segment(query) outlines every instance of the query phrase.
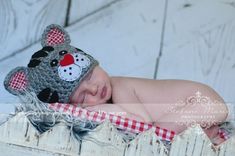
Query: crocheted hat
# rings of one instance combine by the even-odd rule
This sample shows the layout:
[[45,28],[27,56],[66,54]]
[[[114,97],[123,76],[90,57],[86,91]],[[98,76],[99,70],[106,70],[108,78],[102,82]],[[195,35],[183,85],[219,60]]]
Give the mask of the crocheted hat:
[[50,103],[58,102],[65,103],[69,103],[69,98],[72,93],[79,85],[83,79],[95,66],[99,63],[93,57],[87,54],[81,50],[70,45],[70,38],[68,34],[62,27],[58,25],[52,24],[47,27],[42,35],[41,43],[43,48],[33,54],[27,67],[18,67],[9,72],[4,81],[4,85],[7,90],[11,93],[15,95],[24,95],[28,92],[32,92],[36,94],[39,100],[43,102]]

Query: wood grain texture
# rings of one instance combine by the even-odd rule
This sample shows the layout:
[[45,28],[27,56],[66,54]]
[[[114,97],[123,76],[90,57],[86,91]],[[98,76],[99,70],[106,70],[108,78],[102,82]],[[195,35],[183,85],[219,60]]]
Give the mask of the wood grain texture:
[[67,6],[67,0],[1,0],[0,3],[0,51],[1,51],[0,60],[1,60],[7,56],[11,55],[13,53],[19,53],[23,49],[28,46],[38,41],[41,36],[43,29],[48,25],[54,23],[64,25]]
[[81,0],[72,0],[71,3],[70,13],[69,18],[69,24],[74,23],[77,21],[82,19],[89,15],[94,13],[99,10],[102,10],[102,8],[119,0],[86,0],[87,1]]
[[235,13],[234,0],[212,0],[189,1],[179,0],[173,1],[169,1],[168,5],[164,41],[163,51],[158,70],[158,79],[187,79],[205,83],[212,87],[228,102],[234,102],[235,100],[234,92],[235,78],[235,45]]
[[170,152],[170,156],[180,156],[184,155],[197,156],[210,156],[215,155],[214,151],[212,150],[212,146],[211,142],[207,136],[199,126],[197,126],[193,128],[189,128],[180,135],[175,137],[173,141],[172,146]]
[[[6,122],[1,125],[0,126],[0,135],[1,133],[0,144],[5,142],[6,151],[6,149],[10,149],[11,146],[14,152],[14,150],[19,150],[20,153],[30,153],[27,149],[32,149],[29,151],[34,151],[35,156],[38,150],[40,156],[41,154],[42,153],[51,153],[65,155],[77,155],[77,153],[79,153],[80,148],[79,144],[80,144],[74,137],[71,130],[69,130],[69,129],[65,123],[60,123],[56,125],[52,128],[45,132],[41,134],[40,134],[34,126],[32,126],[30,122],[26,116],[27,114],[20,112]],[[19,148],[23,146],[26,148]],[[1,156],[1,152],[0,155]]]
[[172,145],[169,156],[180,156],[184,155],[197,156],[227,156],[234,155],[235,153],[235,149],[233,148],[235,143],[235,136],[232,137],[228,140],[217,146],[214,146],[199,125],[195,125],[195,126],[189,128],[180,134],[175,137],[172,142]]
[[165,156],[169,155],[169,151],[166,148],[162,142],[156,135],[154,129],[151,129],[147,131],[138,135],[135,139],[128,143],[127,147],[126,145],[125,156],[161,156]]
[[9,144],[26,145],[30,147],[35,146],[37,145],[38,141],[39,133],[31,124],[24,113],[18,113],[18,114],[11,118],[6,122],[0,125],[0,132],[1,136],[0,138],[0,142],[4,142]]
[[213,146],[208,137],[198,125],[189,128],[185,131],[178,135],[173,139],[170,151],[167,151],[166,148],[162,142],[156,135],[153,129],[147,131],[140,134],[130,142],[125,142],[120,134],[114,126],[108,121],[104,122],[91,132],[84,136],[81,143],[75,139],[72,131],[67,127],[65,123],[60,123],[42,134],[39,134],[35,128],[30,123],[24,113],[20,112],[3,124],[0,125],[0,134],[2,134],[0,140],[0,149],[1,151],[0,156],[14,156],[18,155],[49,156],[53,155],[70,156],[88,156],[92,155],[101,156],[176,156],[188,155],[193,156],[230,156],[234,155],[235,151],[234,147],[235,143],[235,136],[232,137],[225,142],[218,146]]
[[47,150],[42,150],[28,147],[15,145],[13,144],[9,144],[0,142],[0,156],[72,156],[70,155],[65,155],[60,153],[45,151]]
[[219,147],[216,147],[216,152],[218,156],[233,155],[235,154],[235,147],[234,149],[235,141],[235,136],[234,136],[228,140],[220,145]]
[[[147,4],[144,0],[126,0],[115,4],[92,16],[70,27],[66,28],[70,35],[72,42],[71,44],[89,53],[99,60],[101,66],[111,75],[137,76],[142,77],[152,78],[155,68],[155,61],[159,51],[160,38],[162,22],[163,18],[164,2],[162,1],[149,0]],[[2,84],[7,73],[14,68],[18,66],[27,66],[32,54],[42,48],[39,41],[37,43],[25,49],[21,52],[1,62],[0,61],[0,66],[5,68],[1,68],[0,84]],[[9,112],[14,111],[14,105],[18,104],[18,99],[14,96],[7,92],[2,85],[0,88],[0,103],[3,107],[0,112]],[[159,6],[159,9],[155,10],[155,6]]]
[[39,140],[37,145],[36,148],[42,149],[46,149],[51,152],[56,153],[59,151],[59,153],[66,155],[76,155],[79,153],[80,149],[80,143],[75,137],[73,134],[72,129],[68,129],[70,128],[65,124],[67,123],[59,123],[52,128],[41,135],[39,136],[40,140]]
[[148,0],[148,2],[141,0],[124,0],[126,1],[121,1],[114,4],[91,17],[89,17],[67,29],[71,32],[72,44],[91,54],[100,61],[100,65],[105,68],[106,71],[112,75],[133,76],[151,78],[153,78],[155,67],[155,62],[158,55],[160,45],[162,25],[165,2],[158,0]]
[[80,156],[89,156],[93,155],[108,156],[120,156],[124,154],[126,144],[121,136],[114,126],[108,121],[106,121],[95,129],[94,130],[94,131],[89,133],[88,135],[84,137],[82,141],[81,146]]

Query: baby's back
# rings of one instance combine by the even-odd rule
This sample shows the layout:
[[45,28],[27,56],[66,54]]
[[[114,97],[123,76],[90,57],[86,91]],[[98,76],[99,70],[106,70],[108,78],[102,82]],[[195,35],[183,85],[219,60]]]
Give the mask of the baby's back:
[[136,113],[142,113],[145,117],[147,113],[150,117],[145,119],[148,121],[150,120],[155,121],[161,117],[166,111],[180,103],[184,103],[191,98],[195,97],[199,98],[206,97],[212,100],[212,101],[216,101],[224,103],[223,99],[210,87],[204,84],[192,81],[184,80],[157,80],[136,78],[122,77],[115,77],[114,82],[119,85],[114,85],[113,96],[115,103],[127,103],[122,105],[128,110],[132,111]]

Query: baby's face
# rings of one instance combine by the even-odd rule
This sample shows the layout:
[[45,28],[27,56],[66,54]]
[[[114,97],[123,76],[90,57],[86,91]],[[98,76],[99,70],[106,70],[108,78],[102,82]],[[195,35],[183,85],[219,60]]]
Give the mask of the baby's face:
[[110,78],[108,75],[101,67],[97,66],[93,69],[93,71],[88,74],[84,80],[80,83],[79,87],[75,89],[70,98],[70,103],[75,104],[81,104],[82,107],[93,106],[93,105],[102,104],[108,101],[111,97],[112,91]]

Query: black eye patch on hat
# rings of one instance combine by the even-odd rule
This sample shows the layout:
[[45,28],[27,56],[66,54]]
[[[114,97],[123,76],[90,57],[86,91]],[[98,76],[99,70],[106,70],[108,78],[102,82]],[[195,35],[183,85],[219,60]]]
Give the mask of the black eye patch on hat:
[[69,103],[69,98],[74,90],[78,87],[81,82],[86,75],[93,70],[93,68],[99,63],[93,57],[79,49],[70,45],[70,38],[68,34],[62,27],[58,25],[53,24],[46,27],[42,36],[42,41],[41,39],[42,48],[36,52],[32,55],[27,67],[17,67],[8,73],[4,81],[4,85],[7,90],[11,93],[15,95],[24,95],[28,92],[32,92],[36,94],[39,100],[43,102],[50,103],[58,102],[65,103]]

